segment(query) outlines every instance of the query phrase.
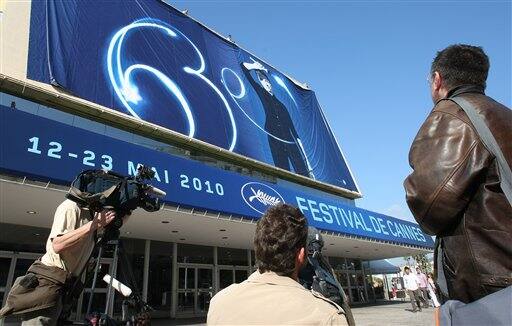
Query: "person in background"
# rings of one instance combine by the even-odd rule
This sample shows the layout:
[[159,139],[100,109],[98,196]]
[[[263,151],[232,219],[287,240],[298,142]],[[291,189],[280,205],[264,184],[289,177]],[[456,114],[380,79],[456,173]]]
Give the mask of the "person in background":
[[418,277],[419,284],[419,288],[426,304],[426,305],[422,306],[425,308],[429,308],[428,299],[428,283],[427,276],[423,273],[419,267],[416,267],[417,279]]
[[427,283],[428,291],[429,295],[432,301],[433,306],[436,308],[440,306],[440,305],[437,299],[436,292],[436,288],[432,273],[428,273],[427,275],[428,279],[427,277],[428,285]]
[[410,268],[406,266],[404,269],[404,274],[403,278],[405,287],[411,300],[412,312],[422,311],[421,304],[421,300],[425,304],[426,302],[422,296],[419,287],[419,281],[415,273],[411,273]]
[[392,284],[392,298],[395,299],[397,298],[397,287],[396,282],[393,281]]

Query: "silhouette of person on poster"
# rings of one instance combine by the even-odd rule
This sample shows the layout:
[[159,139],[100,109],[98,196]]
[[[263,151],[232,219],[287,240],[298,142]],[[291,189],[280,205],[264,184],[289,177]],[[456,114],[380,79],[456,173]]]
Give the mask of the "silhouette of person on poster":
[[[257,94],[265,111],[265,129],[268,134],[268,139],[271,152],[275,166],[290,171],[292,166],[294,172],[309,177],[314,177],[307,165],[307,159],[300,140],[289,113],[284,104],[274,95],[270,81],[268,77],[268,70],[260,63],[254,60],[253,64],[245,62],[241,64],[243,73]],[[255,71],[256,79],[251,75],[250,70]]]

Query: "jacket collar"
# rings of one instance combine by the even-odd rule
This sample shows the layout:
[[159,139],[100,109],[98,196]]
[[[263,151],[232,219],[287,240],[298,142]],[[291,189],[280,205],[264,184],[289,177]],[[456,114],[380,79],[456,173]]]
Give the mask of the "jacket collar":
[[267,272],[261,273],[257,270],[252,274],[251,274],[247,280],[248,282],[255,283],[267,284],[284,286],[295,287],[303,289],[302,285],[297,282],[291,278],[286,276],[281,276],[273,272]]
[[485,94],[484,89],[483,87],[478,85],[467,84],[465,85],[461,85],[451,89],[447,94],[448,95],[444,98],[439,99],[435,104],[434,109],[441,101],[466,93],[477,93],[486,95]]
[[484,87],[477,85],[467,84],[465,85],[461,85],[454,88],[449,91],[446,97],[447,98],[453,97],[466,93],[476,93],[485,94],[484,89]]

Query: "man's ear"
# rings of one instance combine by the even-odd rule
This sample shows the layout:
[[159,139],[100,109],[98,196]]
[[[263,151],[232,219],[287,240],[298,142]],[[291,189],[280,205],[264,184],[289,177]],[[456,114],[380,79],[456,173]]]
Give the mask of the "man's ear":
[[299,266],[303,266],[305,264],[306,260],[306,251],[304,247],[303,247],[299,249],[297,256],[297,261],[299,265]]
[[433,87],[435,91],[439,91],[443,85],[444,80],[443,79],[441,75],[438,71],[435,71],[434,74],[432,84],[433,82]]

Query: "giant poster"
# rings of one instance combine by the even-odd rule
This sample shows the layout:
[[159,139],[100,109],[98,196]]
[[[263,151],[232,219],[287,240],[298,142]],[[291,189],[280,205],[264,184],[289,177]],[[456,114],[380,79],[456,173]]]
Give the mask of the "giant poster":
[[347,164],[313,91],[304,88],[260,59],[221,37],[181,12],[160,1],[36,1],[32,1],[27,78],[58,86],[75,95],[180,133],[292,172],[355,192],[359,191]]

